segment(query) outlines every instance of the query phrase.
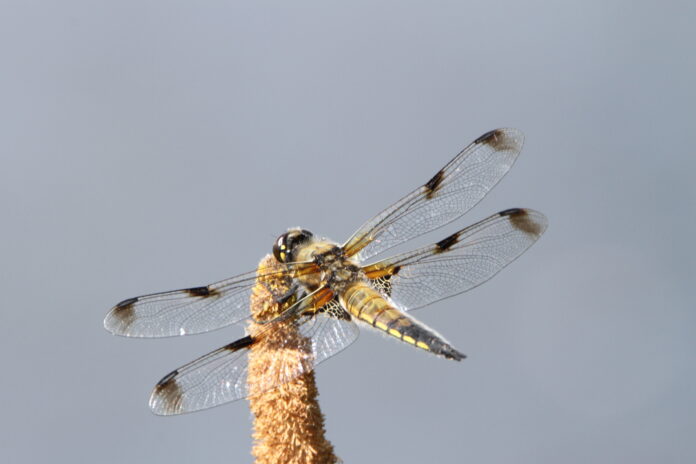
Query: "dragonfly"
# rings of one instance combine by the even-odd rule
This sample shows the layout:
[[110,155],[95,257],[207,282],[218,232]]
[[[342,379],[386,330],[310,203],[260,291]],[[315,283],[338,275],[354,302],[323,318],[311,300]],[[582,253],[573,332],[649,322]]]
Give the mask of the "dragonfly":
[[[376,330],[404,343],[442,358],[459,361],[466,357],[442,336],[415,318],[410,311],[472,289],[490,279],[534,244],[547,228],[547,218],[541,213],[527,208],[512,208],[501,211],[427,246],[382,259],[378,255],[407,241],[439,228],[457,219],[479,202],[502,178],[514,164],[522,148],[524,137],[520,130],[505,128],[487,132],[472,142],[426,182],[366,222],[342,245],[300,228],[289,229],[276,240],[271,249],[278,266],[245,273],[213,284],[139,296],[123,300],[111,309],[104,321],[105,328],[114,334],[129,337],[168,337],[202,333],[239,323],[257,323],[261,329],[207,354],[169,373],[156,384],[148,403],[155,414],[168,415],[197,411],[250,396],[247,378],[250,351],[265,337],[279,338],[290,325],[309,342],[310,362],[282,366],[280,375],[263,384],[266,390],[290,381],[346,348],[358,338],[361,326]],[[280,302],[291,301],[280,315],[261,321],[253,320],[249,307],[254,287],[260,281],[274,279],[289,282],[288,292],[273,296]]]

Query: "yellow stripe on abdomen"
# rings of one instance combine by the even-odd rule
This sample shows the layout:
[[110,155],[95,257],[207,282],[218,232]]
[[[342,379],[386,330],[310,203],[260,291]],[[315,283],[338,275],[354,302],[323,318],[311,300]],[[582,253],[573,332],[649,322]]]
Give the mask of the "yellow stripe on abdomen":
[[393,307],[378,291],[363,283],[357,283],[350,287],[339,297],[341,303],[349,312],[352,316],[394,337],[425,350],[432,350],[427,340],[433,337],[427,330],[421,327],[412,319],[399,310]]
[[459,360],[463,359],[464,355],[460,353],[438,335],[417,321],[396,308],[376,290],[365,283],[359,282],[346,289],[339,297],[340,304],[354,317],[398,339],[422,349],[447,358]]

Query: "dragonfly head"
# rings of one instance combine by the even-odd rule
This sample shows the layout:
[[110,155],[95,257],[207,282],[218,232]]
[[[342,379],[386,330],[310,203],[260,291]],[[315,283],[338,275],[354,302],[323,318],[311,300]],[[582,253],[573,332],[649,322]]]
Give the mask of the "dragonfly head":
[[312,239],[313,235],[311,232],[306,230],[297,228],[298,229],[292,229],[278,237],[273,247],[273,253],[275,257],[280,263],[293,262],[293,254],[299,245],[304,244]]

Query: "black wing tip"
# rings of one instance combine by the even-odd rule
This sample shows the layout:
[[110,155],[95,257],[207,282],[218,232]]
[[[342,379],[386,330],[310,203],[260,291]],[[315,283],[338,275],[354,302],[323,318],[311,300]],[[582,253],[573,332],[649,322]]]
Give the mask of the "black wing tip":
[[129,298],[122,301],[116,304],[113,309],[117,311],[119,310],[123,310],[127,309],[132,306],[132,305],[138,301],[138,297],[132,297],[134,298]]
[[178,370],[174,370],[162,378],[155,386],[149,401],[149,405],[153,413],[157,415],[173,415],[182,413],[182,392],[176,381],[176,377],[180,374]]
[[165,386],[169,383],[172,382],[175,377],[179,374],[178,370],[174,370],[163,377],[156,385],[155,389],[161,388]]
[[511,224],[516,228],[530,235],[539,237],[546,230],[547,224],[547,220],[543,214],[526,208],[511,208],[497,213],[502,217],[509,217]]
[[116,304],[107,315],[103,323],[105,329],[113,334],[126,336],[129,328],[134,321],[135,317],[135,311],[134,306],[138,301],[138,297],[134,297],[122,301]]
[[510,128],[498,128],[484,134],[475,140],[473,144],[485,144],[497,151],[514,150],[519,150],[523,144],[524,136],[522,132],[516,129]]

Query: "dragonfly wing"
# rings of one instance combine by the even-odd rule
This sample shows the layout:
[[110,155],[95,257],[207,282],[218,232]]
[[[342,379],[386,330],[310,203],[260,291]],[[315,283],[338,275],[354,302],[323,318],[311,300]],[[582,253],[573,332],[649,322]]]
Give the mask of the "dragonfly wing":
[[[151,294],[127,299],[114,306],[104,320],[104,325],[107,330],[117,335],[132,337],[166,337],[201,333],[225,327],[249,318],[249,303],[252,290],[258,279],[287,279],[292,282],[292,277],[287,270],[262,270],[245,273],[210,285]],[[296,273],[313,273],[315,269],[306,263],[293,264]]]
[[[256,326],[259,330],[239,340],[216,350],[168,374],[155,386],[150,399],[150,406],[153,412],[160,415],[180,414],[205,409],[267,391],[310,371],[319,363],[339,352],[356,340],[359,332],[357,327],[348,314],[332,301],[318,311],[314,308],[314,304],[321,299],[320,289],[299,301],[276,320]],[[260,349],[271,350],[270,362],[260,363],[250,362],[251,356],[258,356]],[[251,384],[247,380],[252,365],[255,383]]]
[[523,144],[523,134],[515,129],[497,129],[483,135],[463,150],[427,182],[364,224],[343,246],[345,253],[349,256],[357,255],[358,260],[362,262],[392,247],[440,227],[460,217],[476,204],[494,187],[513,165]]
[[547,219],[542,213],[528,209],[510,209],[496,214],[455,233],[435,244],[374,263],[363,268],[375,286],[404,310],[412,310],[471,289],[488,280],[528,249],[543,233],[547,226]]

